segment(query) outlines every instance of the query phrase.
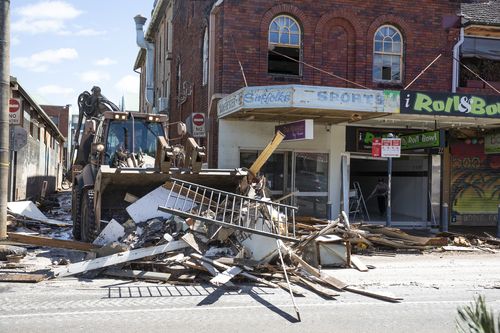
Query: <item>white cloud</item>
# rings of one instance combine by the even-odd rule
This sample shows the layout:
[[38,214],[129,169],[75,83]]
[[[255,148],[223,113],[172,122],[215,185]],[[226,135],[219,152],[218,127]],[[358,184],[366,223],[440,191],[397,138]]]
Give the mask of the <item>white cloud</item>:
[[98,71],[94,71],[90,70],[92,71],[87,71],[79,74],[80,78],[81,81],[90,83],[99,84],[99,82],[106,81],[110,79],[110,75],[106,72]]
[[64,30],[65,22],[79,16],[82,12],[77,9],[69,3],[62,1],[41,1],[39,2],[21,7],[14,12],[19,15],[19,19],[13,22],[11,27],[13,32],[26,32],[34,34],[50,32],[58,32]]
[[72,60],[78,58],[78,54],[76,50],[72,48],[62,48],[58,49],[50,49],[35,53],[28,57],[17,57],[12,60],[13,65],[33,71],[38,72],[42,72],[47,70],[49,64],[56,64],[61,62],[65,60]]
[[119,92],[124,93],[129,93],[138,94],[139,92],[139,87],[140,83],[138,75],[130,75],[130,74],[123,77],[116,83],[115,87]]
[[60,19],[64,20],[71,19],[78,17],[82,12],[78,10],[70,4],[66,2],[62,1],[40,1],[40,2],[22,7],[17,10],[20,16],[28,18],[37,19],[43,18]]
[[117,61],[112,59],[108,57],[104,57],[106,58],[99,59],[95,61],[95,65],[100,66],[107,66],[112,65],[117,63]]
[[89,28],[85,28],[87,29],[82,29],[75,32],[74,35],[79,36],[99,36],[107,34],[107,31],[101,30],[101,31]]
[[75,92],[73,88],[59,86],[57,85],[44,85],[46,86],[42,86],[37,89],[37,92],[42,95],[59,95],[70,96],[75,94]]

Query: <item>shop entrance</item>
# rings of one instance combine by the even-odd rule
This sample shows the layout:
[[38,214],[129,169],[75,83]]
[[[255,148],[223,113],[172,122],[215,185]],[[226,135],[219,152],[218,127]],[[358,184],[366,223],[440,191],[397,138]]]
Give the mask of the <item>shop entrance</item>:
[[[285,203],[298,206],[299,208],[298,215],[327,218],[328,187],[328,159],[329,155],[326,153],[287,151],[276,152],[271,156],[263,167],[261,171],[267,179],[267,187],[271,190],[272,198],[278,198],[286,195],[290,193],[295,192]],[[240,153],[240,166],[249,167],[255,161],[260,151],[256,150],[242,150]]]
[[[431,195],[430,190],[429,157],[426,155],[403,155],[399,158],[393,159],[392,187],[392,220],[394,225],[418,226],[426,226],[431,217],[430,202]],[[375,159],[368,156],[358,156],[351,153],[350,162],[350,187],[354,190],[354,183],[359,184],[359,188],[366,204],[367,211],[370,218],[370,222],[379,223],[385,223],[386,219],[385,213],[385,209],[379,210],[379,201],[375,188],[379,179],[382,179],[386,184],[388,179],[387,170],[388,164],[386,159]],[[361,214],[356,214],[356,220],[366,220],[366,217]],[[351,195],[358,195],[351,190]]]

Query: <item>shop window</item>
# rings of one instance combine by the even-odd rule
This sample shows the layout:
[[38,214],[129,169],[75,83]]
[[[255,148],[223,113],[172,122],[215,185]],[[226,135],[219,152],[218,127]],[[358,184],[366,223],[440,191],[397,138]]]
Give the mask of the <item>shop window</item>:
[[292,17],[285,15],[281,15],[274,18],[269,26],[268,41],[268,73],[275,74],[296,75],[300,74],[301,38],[301,30],[297,21]]
[[374,36],[373,61],[373,80],[375,81],[401,83],[402,72],[403,50],[403,41],[401,33],[394,26],[384,25],[377,30]]
[[206,85],[208,81],[208,75],[209,55],[209,49],[208,30],[206,27],[205,30],[203,40],[203,56],[202,54],[203,60],[202,58],[203,64],[203,68],[202,85]]
[[[465,37],[464,42],[461,47],[461,62],[485,80],[491,82],[500,82],[500,40],[489,38]],[[460,69],[460,85],[464,87],[475,88],[484,88],[484,83],[477,78],[474,74],[464,68]]]

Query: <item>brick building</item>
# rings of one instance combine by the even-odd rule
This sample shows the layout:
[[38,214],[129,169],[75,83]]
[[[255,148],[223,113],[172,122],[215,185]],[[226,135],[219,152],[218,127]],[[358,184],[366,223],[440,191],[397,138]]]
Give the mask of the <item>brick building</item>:
[[68,145],[69,139],[68,141],[69,121],[69,109],[70,105],[63,106],[53,105],[39,105],[46,113],[58,128],[63,136],[65,140],[63,150],[63,165],[67,168],[69,167],[68,162]]
[[[291,200],[306,215],[335,216],[342,210],[356,211],[366,219],[378,213],[376,200],[367,201],[368,213],[359,207],[350,208],[349,201],[356,202],[363,193],[366,198],[379,178],[387,175],[386,161],[370,156],[372,138],[392,133],[401,135],[425,131],[441,130],[441,138],[435,147],[417,147],[406,151],[394,163],[393,192],[393,218],[405,226],[430,225],[439,222],[442,204],[450,201],[450,172],[451,154],[445,142],[450,129],[473,125],[490,132],[494,127],[495,119],[491,117],[474,117],[473,121],[461,114],[428,113],[422,114],[404,108],[404,101],[419,95],[406,92],[451,92],[454,83],[453,52],[460,38],[461,24],[458,16],[462,11],[460,1],[421,1],[417,7],[404,1],[319,1],[216,0],[187,1],[157,0],[153,9],[152,17],[145,36],[154,46],[154,97],[149,106],[141,96],[142,109],[169,113],[171,122],[184,121],[189,125],[193,112],[205,113],[207,134],[199,143],[207,145],[210,167],[227,167],[248,166],[273,136],[276,125],[307,119],[311,121],[314,140],[285,141],[277,153],[273,155],[263,170],[275,195],[299,191]],[[143,92],[146,84],[146,53],[143,48],[139,53],[134,67],[141,70],[141,85]]]
[[11,143],[9,174],[9,201],[14,201],[30,199],[35,200],[39,199],[44,184],[46,184],[46,194],[52,193],[61,187],[63,168],[63,149],[65,138],[46,112],[40,107],[18,81],[15,77],[10,77],[10,85],[11,101],[19,106],[17,121],[10,124],[11,134]]

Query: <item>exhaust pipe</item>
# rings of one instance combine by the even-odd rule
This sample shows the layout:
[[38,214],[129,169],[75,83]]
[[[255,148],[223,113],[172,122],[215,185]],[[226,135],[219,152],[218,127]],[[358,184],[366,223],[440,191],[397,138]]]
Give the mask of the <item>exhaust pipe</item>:
[[134,19],[136,26],[136,39],[137,45],[141,48],[146,50],[146,76],[145,80],[146,84],[145,91],[145,98],[146,102],[149,106],[153,107],[154,103],[154,87],[153,76],[154,54],[154,43],[149,42],[145,40],[143,28],[145,23],[147,19],[140,15],[136,15]]

